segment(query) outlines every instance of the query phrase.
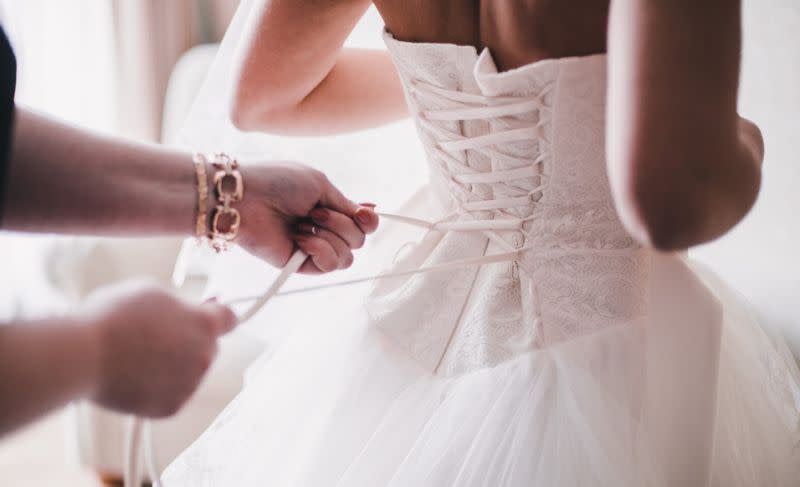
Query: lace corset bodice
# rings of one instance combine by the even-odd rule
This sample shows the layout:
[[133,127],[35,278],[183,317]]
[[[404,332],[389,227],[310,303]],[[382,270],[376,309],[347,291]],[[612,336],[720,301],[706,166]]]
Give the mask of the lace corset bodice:
[[430,166],[430,186],[444,216],[436,227],[398,267],[410,266],[520,249],[520,258],[508,263],[422,276],[378,285],[370,305],[373,321],[430,368],[452,373],[495,364],[523,350],[541,347],[613,325],[628,323],[643,315],[643,281],[646,277],[645,252],[634,243],[617,218],[606,175],[604,153],[605,55],[543,61],[499,74],[488,50],[479,53],[470,46],[400,42],[386,34],[386,43],[394,59]]

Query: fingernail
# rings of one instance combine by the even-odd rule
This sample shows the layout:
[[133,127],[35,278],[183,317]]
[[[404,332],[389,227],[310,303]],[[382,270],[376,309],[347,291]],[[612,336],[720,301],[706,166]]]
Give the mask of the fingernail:
[[360,203],[360,206],[367,207],[374,209],[377,205],[373,203],[368,202],[367,202]]
[[313,209],[310,214],[312,219],[318,223],[323,223],[327,221],[329,217],[329,211],[325,209],[321,208]]
[[363,224],[369,224],[372,220],[371,211],[363,208],[356,211],[355,216],[358,221]]
[[310,224],[306,223],[298,223],[297,226],[297,230],[302,234],[314,234],[314,226]]
[[204,304],[214,303],[218,301],[216,300],[219,299],[215,296],[208,298],[204,301]]

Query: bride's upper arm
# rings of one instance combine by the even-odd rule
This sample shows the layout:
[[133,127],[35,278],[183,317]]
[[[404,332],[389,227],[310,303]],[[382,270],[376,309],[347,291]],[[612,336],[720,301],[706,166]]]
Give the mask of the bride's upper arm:
[[306,98],[322,81],[332,69],[345,40],[371,3],[370,0],[256,0],[241,42],[235,74],[236,85],[231,115],[235,122],[246,123],[261,112],[293,106]]
[[671,221],[692,218],[694,196],[702,198],[702,185],[722,175],[738,151],[738,116],[736,111],[740,56],[740,6],[737,0],[612,0],[609,28],[608,116],[606,146],[610,182],[623,221],[635,233],[662,232],[665,238],[672,238],[687,221]]

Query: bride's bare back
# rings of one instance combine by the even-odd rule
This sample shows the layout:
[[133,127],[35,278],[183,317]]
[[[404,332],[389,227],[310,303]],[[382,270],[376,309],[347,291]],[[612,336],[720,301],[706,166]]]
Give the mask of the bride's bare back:
[[497,0],[373,0],[383,18],[389,31],[399,39],[418,42],[439,42],[474,46],[480,50],[485,47],[490,49],[499,68],[505,70],[521,66],[541,59],[594,54],[605,52],[609,5],[609,0]]

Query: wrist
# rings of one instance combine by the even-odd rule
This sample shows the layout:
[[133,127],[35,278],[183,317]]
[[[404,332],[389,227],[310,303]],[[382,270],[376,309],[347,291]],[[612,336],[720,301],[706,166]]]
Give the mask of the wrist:
[[201,239],[207,238],[212,248],[219,252],[226,249],[231,242],[235,240],[238,235],[241,222],[241,214],[236,206],[241,202],[244,195],[244,185],[238,162],[224,153],[218,153],[208,157],[197,153],[194,157],[196,184],[195,236]]
[[88,398],[94,398],[97,394],[103,383],[104,372],[107,368],[105,352],[105,332],[106,326],[102,320],[92,319],[87,320],[73,319],[74,331],[80,345],[82,366],[84,370],[82,374],[85,378],[84,393]]
[[185,152],[147,146],[140,151],[141,159],[121,166],[119,175],[113,175],[119,182],[110,186],[110,192],[115,205],[120,206],[121,221],[124,226],[121,233],[140,236],[151,235],[192,235],[194,231],[193,223],[191,219],[196,207],[196,182],[191,163],[191,155]]

